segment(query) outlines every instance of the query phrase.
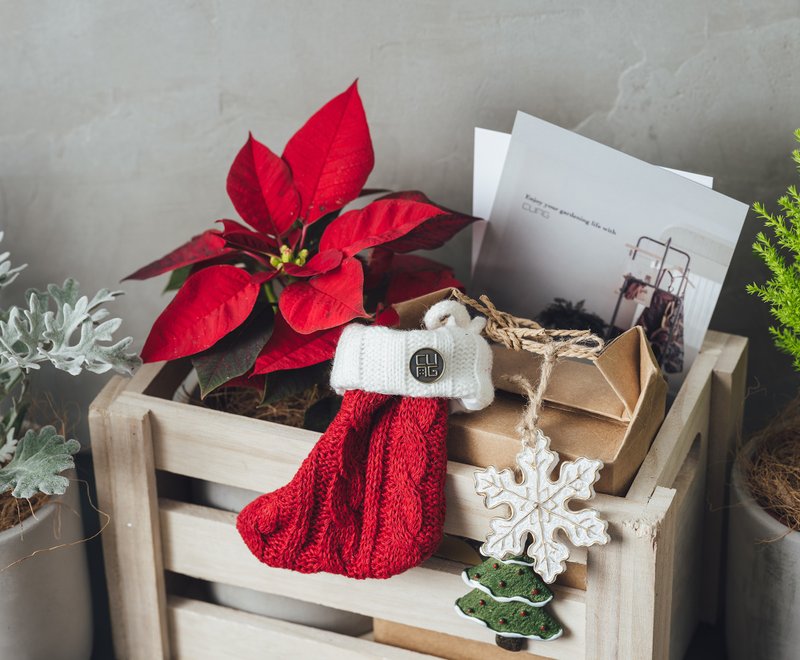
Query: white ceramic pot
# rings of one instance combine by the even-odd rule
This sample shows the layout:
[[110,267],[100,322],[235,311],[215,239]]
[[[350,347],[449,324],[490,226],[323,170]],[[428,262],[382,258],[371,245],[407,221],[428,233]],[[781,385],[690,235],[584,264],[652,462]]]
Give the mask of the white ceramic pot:
[[[773,660],[794,660],[800,656],[800,544],[800,532],[791,531],[761,508],[752,497],[746,485],[740,462],[736,461],[733,469],[730,491],[726,620],[726,640],[729,660],[752,660],[762,658]],[[752,441],[745,448],[745,452],[751,453],[755,447]]]
[[[220,583],[211,583],[209,588],[213,599],[218,604],[273,618],[349,635],[362,635],[372,629],[372,619],[352,613],[298,600],[287,596],[267,594]],[[193,488],[193,499],[200,504],[238,513],[243,507],[260,494],[255,492],[210,482],[196,482]]]
[[[92,649],[92,608],[88,568],[84,543],[41,553],[0,573],[0,658],[19,660],[82,660],[90,657]],[[50,502],[16,527],[0,532],[0,570],[40,549],[81,540],[83,535],[78,488],[73,482],[65,495]]]

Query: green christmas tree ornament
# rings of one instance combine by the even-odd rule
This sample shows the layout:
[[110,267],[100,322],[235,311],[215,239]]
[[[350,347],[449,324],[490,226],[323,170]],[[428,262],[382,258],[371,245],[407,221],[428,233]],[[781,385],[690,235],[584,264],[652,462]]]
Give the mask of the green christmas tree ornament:
[[517,601],[533,607],[542,607],[553,599],[553,593],[534,570],[531,563],[525,560],[524,555],[506,560],[495,559],[491,557],[480,565],[465,569],[462,573],[462,577],[469,586],[482,590],[498,602]]
[[519,556],[505,561],[490,557],[480,565],[468,568],[462,572],[462,579],[474,589],[455,602],[456,612],[463,617],[486,626],[496,633],[496,644],[507,650],[520,651],[526,638],[542,641],[556,639],[563,634],[562,626],[542,607],[552,600],[553,593],[535,572],[531,564]]

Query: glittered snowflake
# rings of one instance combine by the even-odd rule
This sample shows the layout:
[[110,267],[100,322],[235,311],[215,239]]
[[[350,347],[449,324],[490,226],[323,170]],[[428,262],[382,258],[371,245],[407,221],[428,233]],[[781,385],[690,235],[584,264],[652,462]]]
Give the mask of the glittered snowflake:
[[491,530],[482,548],[483,554],[503,559],[523,554],[528,536],[533,538],[526,552],[532,559],[535,570],[545,582],[552,583],[558,574],[564,571],[570,549],[557,537],[557,530],[562,529],[571,543],[577,546],[588,546],[608,543],[607,525],[593,509],[570,510],[567,503],[572,499],[591,499],[594,495],[594,484],[603,465],[601,461],[582,457],[574,461],[562,463],[557,481],[550,480],[550,473],[558,459],[557,454],[549,450],[549,439],[537,428],[532,443],[517,455],[517,467],[522,476],[520,483],[511,469],[498,470],[493,466],[475,472],[476,492],[484,496],[485,504],[490,509],[505,504],[510,507],[511,515],[507,518],[493,518],[490,524]]

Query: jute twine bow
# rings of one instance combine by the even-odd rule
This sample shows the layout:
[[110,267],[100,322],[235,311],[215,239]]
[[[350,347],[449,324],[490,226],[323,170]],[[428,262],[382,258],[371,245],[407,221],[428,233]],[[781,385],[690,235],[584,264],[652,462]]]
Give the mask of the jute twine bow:
[[484,333],[491,340],[513,350],[531,352],[543,356],[539,380],[535,387],[528,379],[520,375],[504,377],[521,387],[527,395],[528,403],[523,413],[519,428],[523,447],[531,443],[535,435],[544,397],[554,366],[559,358],[567,357],[587,359],[593,361],[597,359],[605,346],[603,339],[587,330],[547,329],[532,320],[517,317],[497,309],[486,295],[481,295],[478,302],[457,290],[453,290],[452,296],[460,302],[474,309],[486,317],[487,321]]

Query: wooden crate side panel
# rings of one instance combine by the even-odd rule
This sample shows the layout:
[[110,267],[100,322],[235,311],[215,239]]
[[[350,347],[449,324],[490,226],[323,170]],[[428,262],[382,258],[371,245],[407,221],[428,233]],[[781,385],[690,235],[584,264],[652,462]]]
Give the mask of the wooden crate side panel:
[[[280,594],[373,617],[393,620],[408,625],[481,641],[490,641],[494,637],[486,628],[458,617],[453,608],[454,601],[469,590],[460,578],[461,565],[436,559],[387,580],[355,580],[325,573],[307,575],[265,566],[253,557],[241,541],[233,525],[234,514],[190,504],[161,500],[161,513],[165,568],[204,580],[224,583],[270,593]],[[554,615],[569,626],[569,632],[554,642],[530,642],[529,652],[556,658],[584,657],[586,641],[583,627],[585,608],[583,592],[566,587],[555,587],[555,598],[548,606]]]
[[[159,380],[166,383],[168,379],[166,377],[166,370],[168,363],[163,362],[143,364],[129,380],[126,390],[128,392],[140,393],[151,387],[156,380]],[[170,393],[169,398],[172,398]]]
[[114,503],[112,460],[110,453],[112,438],[109,410],[115,399],[129,384],[129,380],[121,377],[114,377],[108,382],[90,405],[88,419],[99,509],[112,515],[109,527],[104,531],[101,537],[106,578],[109,595],[110,614],[112,625],[115,654],[122,659],[128,644],[125,623],[125,602],[122,594],[118,588],[123,567],[120,562],[117,542],[119,537],[115,530],[113,517]]
[[673,581],[670,655],[675,660],[683,658],[700,619],[705,573],[716,568],[715,564],[711,566],[705,565],[702,550],[704,544],[706,503],[705,503],[707,452],[702,439],[698,437],[674,483],[676,494],[673,505],[676,511],[675,522],[675,544],[672,581]]
[[[146,408],[121,406],[118,398],[111,403],[102,395],[90,411],[90,425],[96,472],[99,506],[111,516],[110,524],[102,536],[108,583],[116,655],[122,659],[144,658],[149,660],[168,657],[166,601],[153,452],[149,417]],[[107,388],[109,396],[115,392],[120,383],[111,382]]]
[[625,658],[667,658],[669,653],[675,511],[671,505],[675,494],[675,490],[658,487],[648,503],[637,512],[620,508],[603,512],[610,525],[611,544],[590,548],[587,564],[586,621],[587,648],[585,657],[593,660]]
[[726,516],[726,506],[727,486],[733,459],[741,438],[747,375],[748,338],[713,333],[721,345],[719,358],[715,367],[712,384],[711,411],[712,422],[709,433],[708,464],[706,488],[705,537],[703,556],[704,563],[701,620],[714,625],[717,621],[724,567],[721,561],[724,523]]
[[712,374],[718,355],[714,352],[700,354],[695,361],[687,377],[627,494],[627,498],[646,502],[657,486],[669,488],[674,481],[697,434],[701,433],[705,436],[708,432],[711,395]]
[[318,658],[328,660],[422,660],[433,657],[362,639],[268,618],[195,600],[171,597],[168,604],[169,627],[172,643],[172,658],[179,660],[261,660],[265,658]]

